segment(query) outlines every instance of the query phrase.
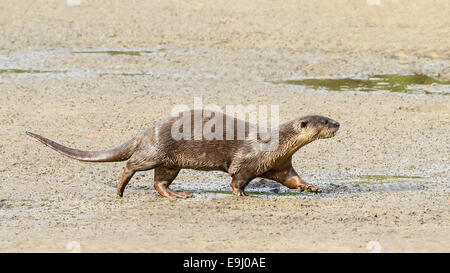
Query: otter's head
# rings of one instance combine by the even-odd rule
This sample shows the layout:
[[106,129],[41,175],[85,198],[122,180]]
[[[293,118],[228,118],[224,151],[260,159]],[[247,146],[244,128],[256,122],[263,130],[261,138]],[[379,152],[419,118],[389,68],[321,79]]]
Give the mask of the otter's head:
[[308,116],[304,116],[298,119],[295,123],[294,127],[297,132],[304,137],[310,138],[311,142],[316,139],[330,138],[334,136],[338,130],[340,125],[338,122],[326,117],[317,115],[310,115]]

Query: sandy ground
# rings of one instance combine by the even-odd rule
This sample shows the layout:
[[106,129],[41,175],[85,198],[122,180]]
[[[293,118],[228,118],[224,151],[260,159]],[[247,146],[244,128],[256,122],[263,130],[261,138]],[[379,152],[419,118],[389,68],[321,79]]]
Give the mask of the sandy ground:
[[[448,252],[450,248],[449,182],[450,126],[450,97],[445,95],[405,94],[386,92],[334,92],[289,85],[274,85],[272,81],[318,76],[342,77],[386,73],[422,73],[445,80],[450,80],[449,1],[380,1],[381,6],[372,6],[363,1],[247,1],[126,1],[82,1],[80,6],[68,6],[65,1],[8,1],[0,0],[0,211],[0,252],[67,251],[186,252],[372,252]],[[159,197],[153,189],[153,171],[136,174],[121,199],[115,196],[116,181],[124,163],[93,164],[71,160],[33,141],[23,133],[29,130],[76,148],[95,150],[116,146],[136,135],[140,130],[166,117],[176,103],[193,106],[193,97],[202,98],[204,104],[230,105],[245,104],[280,105],[280,120],[285,121],[310,113],[325,115],[339,121],[342,127],[336,137],[311,143],[294,155],[294,166],[304,179],[323,188],[324,194],[287,196],[273,194],[256,198],[238,198],[223,194],[206,193],[201,190],[228,190],[229,176],[221,173],[183,170],[173,184],[174,188],[194,191],[194,199],[170,200]],[[77,54],[72,51],[105,50],[145,50],[141,55]],[[14,73],[5,69],[33,70],[33,73]],[[257,179],[250,187],[259,188]]]

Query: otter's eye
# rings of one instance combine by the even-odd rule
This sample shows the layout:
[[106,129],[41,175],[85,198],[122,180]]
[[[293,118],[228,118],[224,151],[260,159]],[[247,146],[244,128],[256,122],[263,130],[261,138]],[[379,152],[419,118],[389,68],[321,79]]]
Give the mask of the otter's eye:
[[328,120],[325,120],[324,123],[326,126],[328,124]]
[[305,128],[306,127],[308,122],[306,121],[302,121],[301,124],[301,128]]

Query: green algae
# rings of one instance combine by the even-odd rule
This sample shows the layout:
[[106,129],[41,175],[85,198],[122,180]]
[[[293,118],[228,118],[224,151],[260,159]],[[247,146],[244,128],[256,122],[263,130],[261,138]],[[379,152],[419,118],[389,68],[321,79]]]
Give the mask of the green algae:
[[[273,82],[275,84],[282,84],[301,85],[310,87],[314,89],[325,89],[335,91],[361,91],[365,92],[387,90],[393,92],[413,93],[414,90],[423,91],[426,93],[431,93],[421,89],[425,86],[430,86],[433,84],[446,85],[450,85],[450,81],[441,81],[423,74],[406,75],[388,74],[384,74],[382,75],[375,75],[371,76],[367,79],[341,78],[316,78],[297,80],[289,80]],[[450,94],[445,91],[439,94]]]

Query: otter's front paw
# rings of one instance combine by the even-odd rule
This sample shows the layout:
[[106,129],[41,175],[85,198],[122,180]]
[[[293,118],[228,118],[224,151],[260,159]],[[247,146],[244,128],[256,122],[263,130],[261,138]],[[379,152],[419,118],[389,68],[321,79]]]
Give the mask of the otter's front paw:
[[298,191],[301,192],[305,192],[303,191],[307,192],[316,193],[321,193],[322,191],[323,190],[315,186],[307,184],[308,185],[299,185],[297,188]]

